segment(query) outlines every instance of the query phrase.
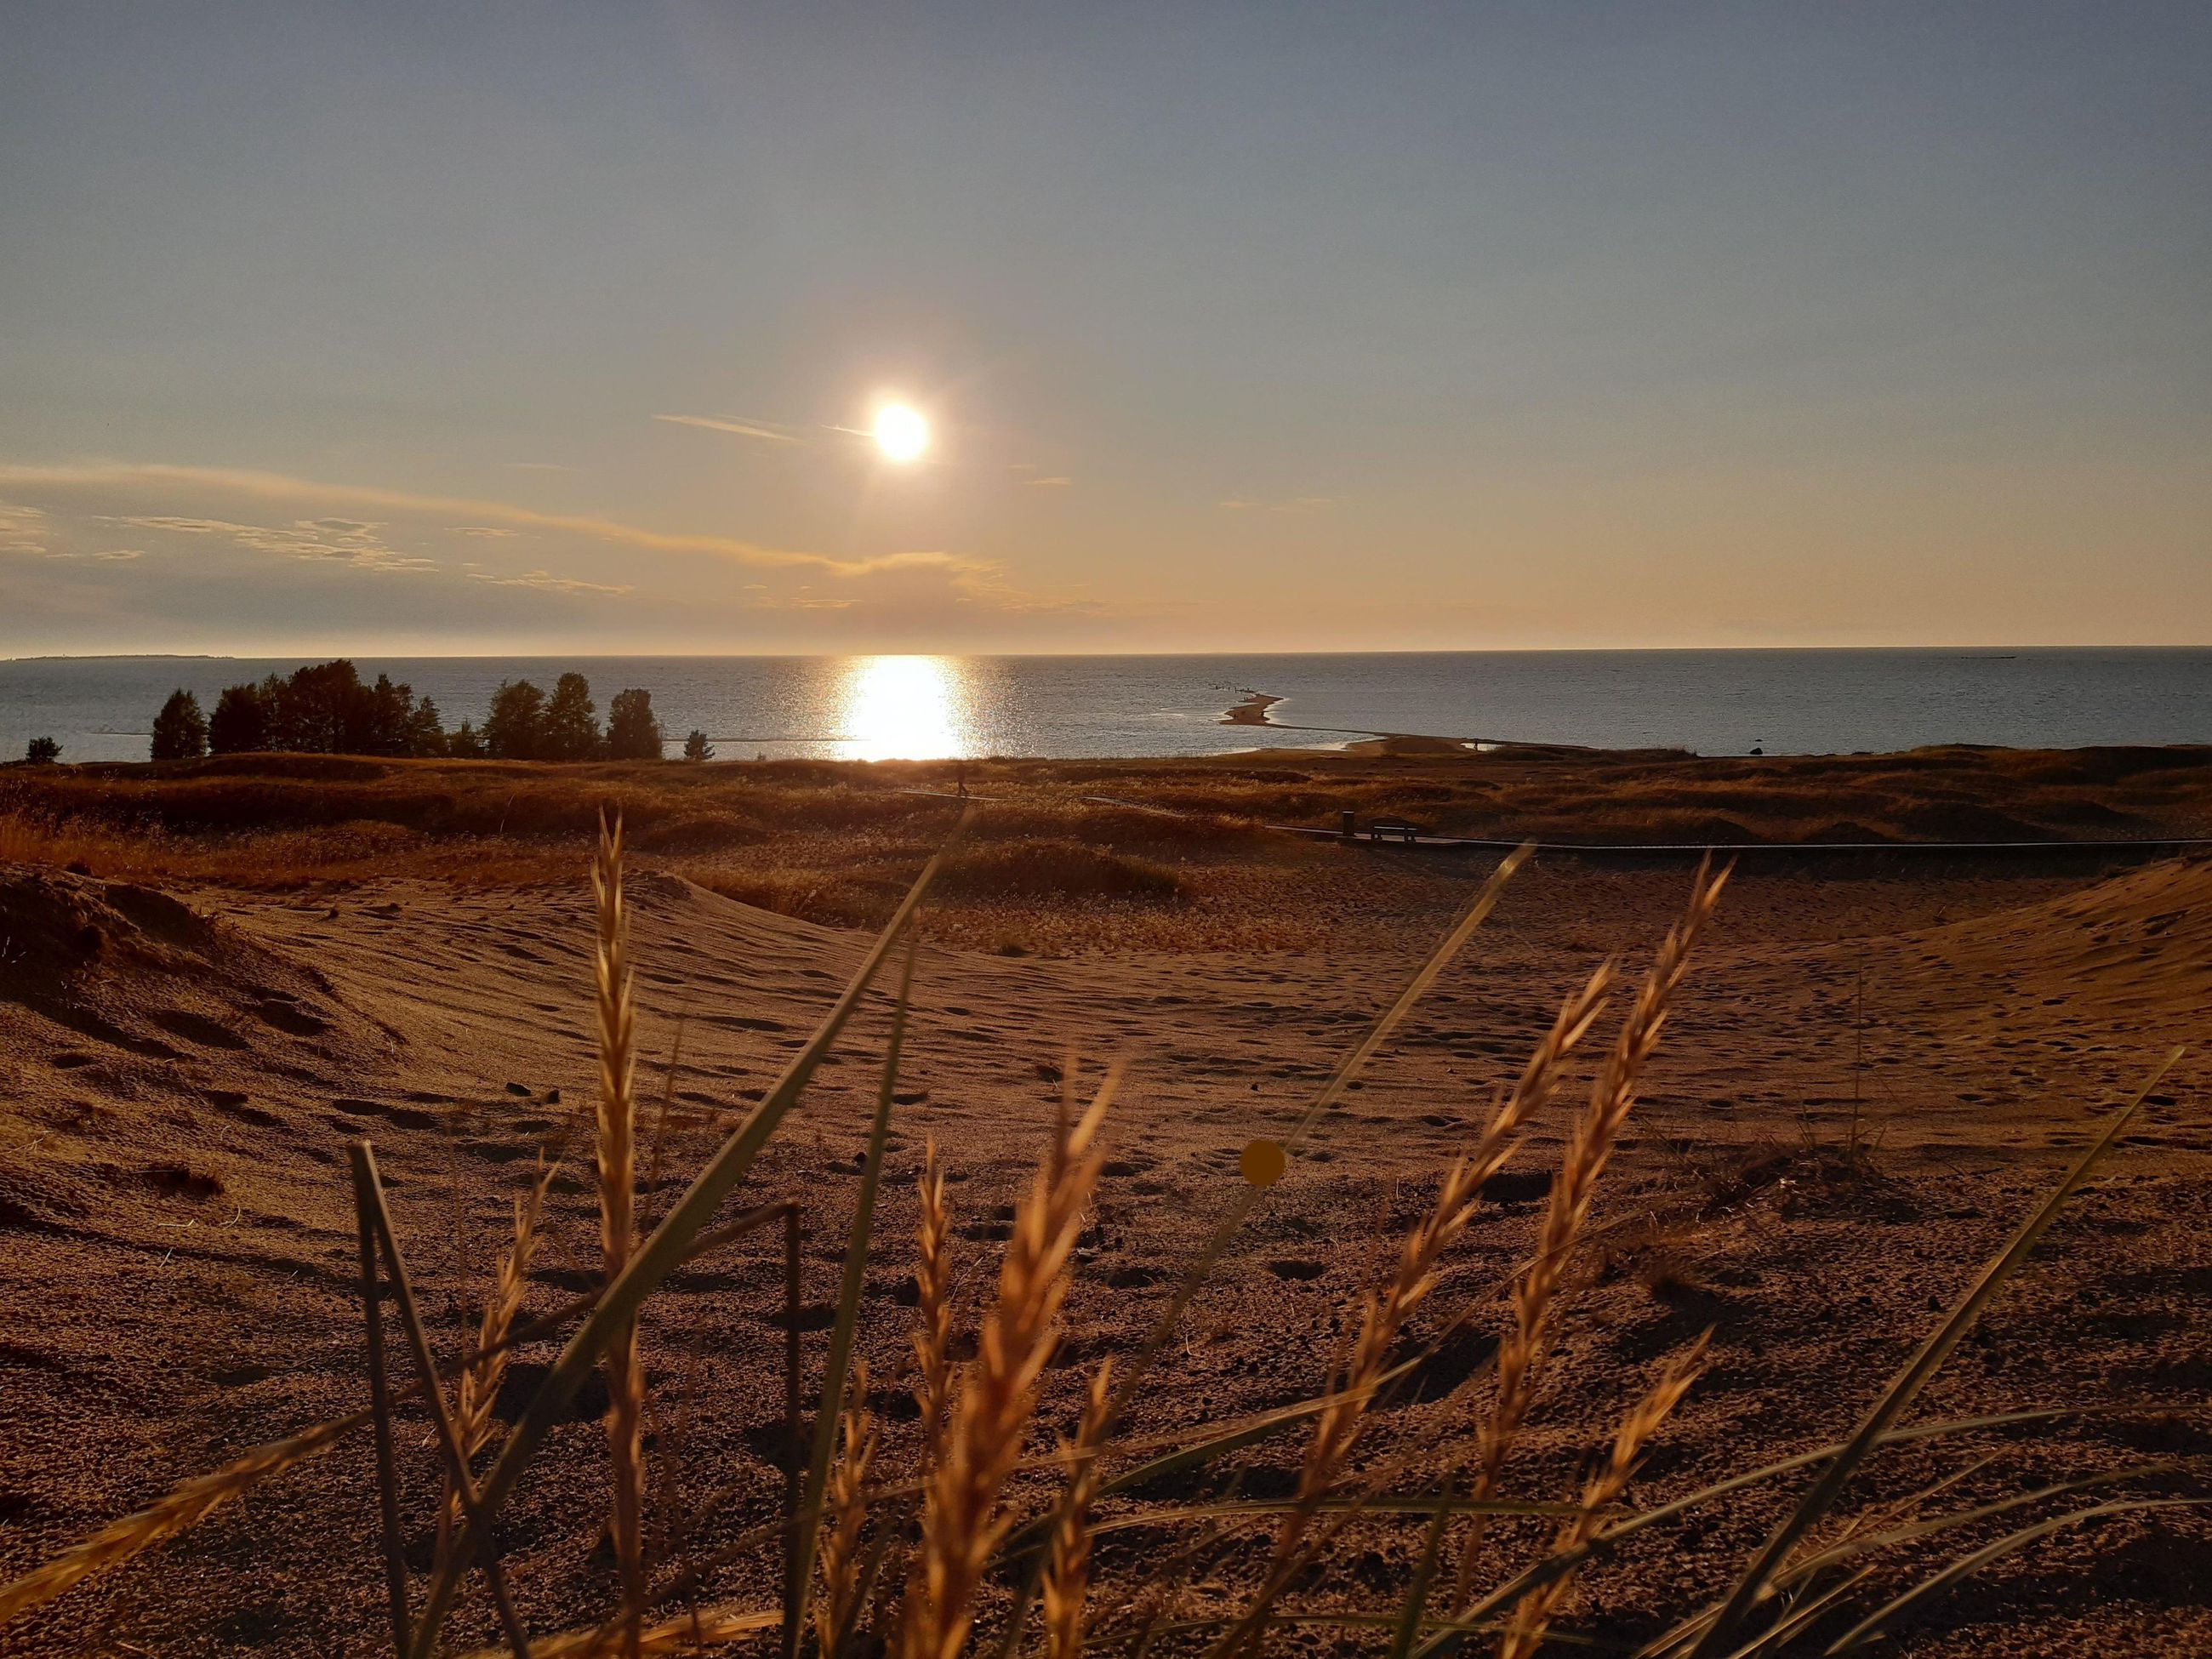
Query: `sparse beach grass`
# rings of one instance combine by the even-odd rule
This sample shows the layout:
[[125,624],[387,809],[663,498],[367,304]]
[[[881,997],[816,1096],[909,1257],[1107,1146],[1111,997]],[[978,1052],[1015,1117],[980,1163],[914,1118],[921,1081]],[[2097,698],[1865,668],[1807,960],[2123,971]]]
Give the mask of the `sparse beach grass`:
[[1449,835],[1593,842],[2121,839],[2212,834],[2212,750],[1930,750],[1895,757],[1707,760],[1642,756],[1399,755],[1287,751],[1199,761],[532,764],[261,755],[157,767],[0,768],[0,860],[76,867],[115,879],[210,881],[251,890],[336,889],[406,876],[489,889],[565,884],[589,854],[601,805],[623,815],[633,862],[667,870],[745,902],[832,927],[878,928],[955,819],[973,807],[962,849],[939,884],[923,931],[947,943],[1048,953],[1395,947],[1407,924],[1428,925],[1458,902],[1459,878],[1435,860],[1379,851],[1348,865],[1331,847],[1269,832],[1269,823],[1334,829],[1340,813],[1407,818]]

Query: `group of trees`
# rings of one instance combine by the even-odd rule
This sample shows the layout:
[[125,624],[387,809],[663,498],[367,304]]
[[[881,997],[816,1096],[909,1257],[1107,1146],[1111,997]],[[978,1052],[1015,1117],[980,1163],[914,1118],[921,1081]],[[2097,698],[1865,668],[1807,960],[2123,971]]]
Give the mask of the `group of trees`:
[[153,724],[150,753],[155,761],[192,758],[209,752],[221,754],[277,750],[392,756],[431,756],[449,752],[440,713],[431,699],[416,699],[409,686],[380,674],[373,684],[362,682],[352,662],[342,659],[297,669],[288,678],[272,674],[258,683],[234,685],[222,690],[211,716],[204,714],[194,693],[179,689],[164,702]]
[[571,672],[560,676],[550,696],[529,681],[503,682],[495,692],[480,734],[464,724],[449,742],[448,753],[485,755],[495,758],[571,761],[600,758],[633,759],[661,757],[664,740],[647,690],[633,689],[617,693],[610,704],[608,725],[603,733],[597,722],[588,683],[583,675]]
[[[179,688],[165,702],[152,726],[151,757],[157,761],[194,758],[202,755],[270,751],[564,761],[662,758],[664,739],[647,690],[631,688],[615,694],[602,731],[586,678],[574,672],[560,675],[550,696],[529,681],[502,682],[480,729],[466,721],[447,733],[434,702],[380,673],[373,684],[362,681],[351,661],[340,659],[224,689],[211,716],[204,714],[195,694]],[[684,747],[686,760],[711,760],[714,750],[702,732],[694,731]]]

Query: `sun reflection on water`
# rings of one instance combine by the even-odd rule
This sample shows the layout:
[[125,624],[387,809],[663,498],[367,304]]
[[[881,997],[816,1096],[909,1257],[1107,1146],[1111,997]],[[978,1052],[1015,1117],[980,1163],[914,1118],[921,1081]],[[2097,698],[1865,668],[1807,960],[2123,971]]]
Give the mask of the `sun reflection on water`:
[[860,760],[927,759],[966,756],[972,751],[975,732],[967,686],[957,659],[933,656],[895,655],[849,659],[838,695],[843,753]]

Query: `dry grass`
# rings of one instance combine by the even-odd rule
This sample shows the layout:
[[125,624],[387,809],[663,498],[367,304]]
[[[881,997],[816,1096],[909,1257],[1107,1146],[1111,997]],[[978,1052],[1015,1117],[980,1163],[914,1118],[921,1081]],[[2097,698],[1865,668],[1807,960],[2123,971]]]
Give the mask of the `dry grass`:
[[1097,1464],[1110,1425],[1111,1359],[1103,1362],[1093,1373],[1078,1432],[1073,1443],[1063,1443],[1062,1454],[1069,1469],[1068,1486],[1054,1522],[1050,1549],[1040,1595],[1045,1659],[1075,1659],[1081,1650],[1085,1633],[1091,1551],[1091,1516],[1097,1489]]
[[842,1417],[840,1452],[828,1483],[825,1502],[827,1525],[821,1533],[818,1557],[821,1586],[814,1613],[816,1634],[820,1651],[826,1655],[837,1652],[860,1609],[861,1532],[867,1518],[867,1487],[879,1438],[878,1426],[867,1403],[869,1376],[865,1361],[854,1364],[847,1408]]
[[1040,1378],[1058,1342],[1057,1316],[1066,1292],[1071,1255],[1103,1158],[1092,1146],[1114,1092],[1110,1079],[1085,1116],[1070,1125],[1066,1119],[1017,1216],[1000,1275],[997,1300],[981,1328],[979,1358],[963,1369],[937,1438],[922,1511],[920,1547],[901,1620],[902,1659],[954,1659],[964,1645],[974,1618],[973,1601],[988,1564],[1012,1521],[1000,1506],[1000,1493],[1020,1456]]
[[[1270,1621],[1314,1619],[1390,1632],[1391,1659],[1438,1659],[1495,1637],[1512,1659],[1536,1651],[1585,1565],[1638,1533],[1815,1464],[1825,1469],[1726,1598],[1644,1646],[1650,1655],[1772,1653],[1831,1610],[1859,1641],[1978,1563],[2115,1504],[2059,1514],[2073,1483],[2019,1498],[2045,1505],[2030,1527],[1978,1547],[1871,1610],[1859,1599],[1858,1554],[1907,1534],[1917,1547],[1988,1519],[1986,1507],[1850,1533],[1848,1551],[1820,1532],[1850,1478],[2046,1229],[2060,1205],[2131,1121],[2162,1072],[2122,1111],[1881,1395],[1850,1442],[1763,1465],[1641,1513],[1620,1506],[1632,1474],[1702,1367],[1702,1339],[1666,1358],[1651,1389],[1620,1416],[1601,1466],[1572,1504],[1517,1507],[1561,1517],[1534,1561],[1483,1584],[1473,1534],[1463,1535],[1448,1618],[1430,1609],[1431,1579],[1455,1510],[1476,1533],[1499,1508],[1504,1473],[1536,1397],[1559,1304],[1613,1150],[1723,881],[1700,874],[1684,917],[1662,944],[1601,1065],[1569,1141],[1529,1257],[1512,1279],[1486,1411],[1453,1443],[1361,1461],[1370,1401],[1398,1371],[1392,1352],[1478,1203],[1601,1010],[1606,973],[1568,997],[1521,1076],[1407,1231],[1388,1284],[1363,1303],[1349,1354],[1316,1398],[1255,1421],[1212,1425],[1163,1443],[1113,1439],[1114,1394],[1102,1366],[1072,1442],[1033,1455],[1034,1417],[1100,1164],[1113,1078],[1079,1120],[1066,1112],[1014,1218],[971,1361],[955,1368],[950,1224],[938,1151],[926,1153],[917,1237],[917,1428],[910,1480],[875,1480],[881,1441],[860,1371],[842,1414],[843,1443],[824,1489],[818,1558],[824,1587],[813,1630],[823,1659],[852,1648],[873,1563],[910,1541],[913,1558],[879,1633],[902,1659],[957,1659],[982,1632],[1008,1655],[1023,1650],[1028,1598],[998,1599],[994,1580],[1034,1571],[1048,1659],[1067,1659],[1173,1606],[1153,1585],[1099,1583],[1091,1548],[1095,1510],[1167,1472],[1196,1470],[1304,1425],[1311,1437],[1290,1499],[1152,1510],[1176,1573],[1228,1559],[1241,1540],[1272,1534],[1256,1597],[1181,1626],[1177,1643],[1261,1641]],[[655,1615],[698,1582],[681,1564],[642,1559],[639,1426],[647,1401],[637,1337],[640,1308],[676,1267],[714,1240],[708,1223],[735,1190],[891,949],[937,866],[932,866],[815,1037],[642,1245],[634,1240],[634,1013],[627,966],[621,830],[608,829],[595,861],[600,1228],[607,1285],[550,1320],[586,1316],[469,1505],[496,1512],[590,1364],[606,1370],[616,1608],[599,1626],[530,1644],[531,1654],[669,1653],[781,1629],[789,1652],[800,1643],[798,1611],[721,1607],[672,1619]],[[42,1605],[352,1433],[369,1419],[360,1413],[264,1448],[180,1490],[0,1591],[0,1620]],[[1335,1565],[1311,1530],[1324,1511],[1385,1527],[1422,1516],[1429,1546],[1397,1608],[1370,1609],[1316,1597],[1290,1565]],[[489,1387],[488,1359],[512,1345],[537,1222],[525,1212],[465,1374]],[[1474,1469],[1466,1493],[1395,1491],[1390,1485],[1425,1449]],[[457,1547],[437,1569],[410,1651],[435,1649],[466,1552]],[[1318,1112],[1435,975],[1432,957],[1316,1097]],[[859,1317],[868,1236],[857,1223],[836,1315],[842,1330]],[[729,1547],[776,1553],[801,1518],[786,1513]],[[885,1066],[877,1150],[896,1082],[896,1039]],[[1456,942],[1486,913],[1479,907],[1449,938]],[[2135,1468],[2099,1478],[2142,1480]]]
[[[1339,812],[1403,817],[1454,835],[1602,842],[2080,839],[2212,834],[2212,750],[2159,749],[2046,753],[1947,749],[1893,757],[1723,760],[1598,754],[1303,753],[1190,761],[973,763],[966,768],[975,816],[926,924],[933,937],[988,951],[1010,943],[1023,952],[1383,946],[1408,922],[1429,923],[1459,902],[1452,882],[1371,854],[1354,857],[1267,832],[1269,823],[1334,827]],[[565,883],[591,848],[601,809],[622,814],[632,853],[720,892],[781,913],[832,926],[878,928],[961,809],[940,795],[955,781],[951,763],[562,765],[266,755],[169,765],[0,768],[0,860],[82,866],[99,876],[282,889],[416,876],[479,887]]]
[[[465,1462],[471,1461],[489,1444],[492,1432],[494,1407],[510,1358],[508,1341],[527,1294],[531,1268],[539,1244],[546,1195],[560,1166],[544,1164],[526,1198],[515,1200],[513,1244],[500,1256],[492,1297],[481,1316],[475,1351],[456,1381],[453,1412],[455,1428]],[[450,1550],[452,1530],[461,1516],[460,1496],[448,1474],[436,1547],[438,1559],[443,1563]]]
[[1553,1097],[1565,1060],[1594,1024],[1603,1006],[1612,969],[1605,965],[1565,1000],[1552,1027],[1540,1041],[1513,1091],[1498,1103],[1472,1149],[1447,1170],[1434,1203],[1403,1240],[1395,1275],[1382,1296],[1364,1297],[1358,1335],[1331,1399],[1318,1414],[1300,1475],[1297,1504],[1286,1516],[1276,1541],[1270,1577],[1255,1602],[1264,1607],[1309,1559],[1299,1549],[1319,1503],[1340,1480],[1396,1339],[1434,1288],[1440,1263],[1474,1218],[1484,1188],[1518,1148],[1523,1127]]
[[[597,925],[595,962],[600,1073],[597,1121],[597,1152],[603,1261],[608,1284],[618,1281],[629,1262],[635,1239],[634,1203],[635,1175],[635,1026],[623,901],[622,826],[618,817],[611,826],[602,821],[599,852],[592,871]],[[632,1317],[618,1323],[604,1357],[611,1401],[606,1424],[611,1460],[611,1499],[610,1526],[625,1607],[636,1608],[644,1600],[641,1527],[644,1492],[641,1442],[645,1385],[635,1320]],[[635,1659],[640,1638],[634,1617],[623,1632],[627,1659]]]
[[[1562,1526],[1552,1550],[1554,1557],[1564,1557],[1585,1547],[1596,1536],[1607,1514],[1621,1498],[1648,1444],[1691,1389],[1704,1369],[1710,1332],[1686,1350],[1669,1358],[1651,1389],[1621,1420],[1606,1462],[1585,1485],[1577,1514]],[[1541,1644],[1545,1632],[1565,1601],[1573,1584],[1573,1574],[1567,1571],[1516,1602],[1508,1632],[1500,1646],[1499,1659],[1528,1659]]]
[[926,1143],[924,1167],[919,1183],[919,1219],[917,1226],[917,1328],[913,1339],[918,1376],[915,1391],[927,1471],[933,1469],[934,1455],[941,1445],[950,1391],[950,1348],[952,1326],[950,1215],[945,1199],[945,1181],[933,1139]]
[[[1540,1369],[1553,1323],[1556,1303],[1605,1170],[1635,1100],[1642,1072],[1656,1048],[1671,1000],[1683,981],[1694,939],[1715,911],[1728,872],[1711,874],[1701,866],[1685,917],[1665,939],[1591,1086],[1588,1104],[1570,1138],[1548,1196],[1533,1258],[1514,1285],[1513,1318],[1497,1356],[1495,1395],[1478,1428],[1472,1497],[1480,1502],[1496,1497],[1506,1459],[1534,1400]],[[1473,1598],[1484,1516],[1474,1515],[1462,1541],[1453,1604],[1462,1611]]]

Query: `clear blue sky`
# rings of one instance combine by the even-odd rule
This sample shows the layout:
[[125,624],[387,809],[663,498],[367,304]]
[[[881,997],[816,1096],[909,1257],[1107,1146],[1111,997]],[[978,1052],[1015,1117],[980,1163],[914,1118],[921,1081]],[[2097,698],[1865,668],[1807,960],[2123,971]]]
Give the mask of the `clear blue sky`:
[[[2212,7],[2199,3],[1294,5],[129,4],[57,0],[0,17],[0,651],[1367,648],[1638,644],[2212,641]],[[856,434],[883,397],[908,400],[933,422],[925,464],[891,468]]]

